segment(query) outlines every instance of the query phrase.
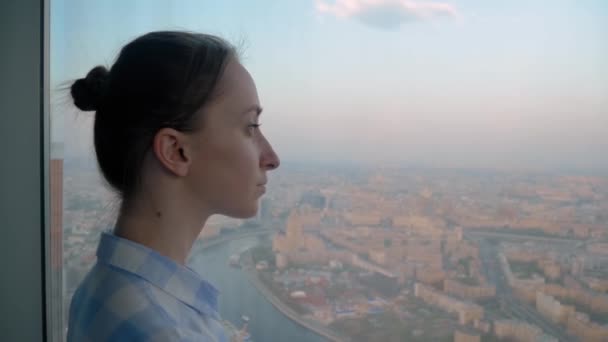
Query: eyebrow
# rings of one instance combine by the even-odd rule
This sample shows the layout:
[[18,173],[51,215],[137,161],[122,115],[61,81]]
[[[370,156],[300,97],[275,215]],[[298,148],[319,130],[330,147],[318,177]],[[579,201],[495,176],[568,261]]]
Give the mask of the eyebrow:
[[254,105],[247,108],[247,109],[243,111],[243,114],[246,114],[252,111],[256,112],[257,116],[258,116],[262,113],[263,109],[263,108],[258,105]]

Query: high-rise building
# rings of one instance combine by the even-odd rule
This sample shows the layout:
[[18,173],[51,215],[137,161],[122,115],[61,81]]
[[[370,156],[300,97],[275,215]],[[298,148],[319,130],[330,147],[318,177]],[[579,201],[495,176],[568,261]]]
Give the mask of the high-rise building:
[[47,278],[49,283],[47,298],[47,315],[49,324],[50,338],[50,342],[60,342],[64,341],[64,336],[65,328],[63,284],[63,189],[63,143],[52,143],[51,148],[50,175],[50,253],[49,274]]
[[470,329],[460,328],[455,331],[454,336],[454,342],[479,342],[481,341],[481,337],[480,333]]

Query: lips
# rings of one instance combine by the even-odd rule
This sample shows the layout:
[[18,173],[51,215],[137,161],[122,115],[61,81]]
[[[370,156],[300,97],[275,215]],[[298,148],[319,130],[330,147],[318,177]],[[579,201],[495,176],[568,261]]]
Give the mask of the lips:
[[266,191],[266,187],[265,184],[262,184],[258,185],[259,192],[260,191],[263,195]]

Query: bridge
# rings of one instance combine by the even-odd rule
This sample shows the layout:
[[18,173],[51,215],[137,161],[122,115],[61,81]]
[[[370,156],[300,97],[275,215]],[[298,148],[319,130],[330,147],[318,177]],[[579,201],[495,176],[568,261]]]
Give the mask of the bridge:
[[536,241],[541,242],[560,243],[564,244],[583,243],[587,240],[582,240],[578,239],[547,236],[542,236],[523,234],[512,233],[508,233],[485,231],[480,231],[464,231],[464,236],[472,238],[497,238],[505,240],[518,241]]

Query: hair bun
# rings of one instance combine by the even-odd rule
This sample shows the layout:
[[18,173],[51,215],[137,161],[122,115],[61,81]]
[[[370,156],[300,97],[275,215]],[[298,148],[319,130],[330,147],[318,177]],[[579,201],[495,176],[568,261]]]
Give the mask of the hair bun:
[[104,94],[109,72],[104,66],[97,66],[88,73],[85,78],[79,79],[72,84],[71,89],[71,95],[74,101],[74,103],[81,111],[95,111],[98,109]]

